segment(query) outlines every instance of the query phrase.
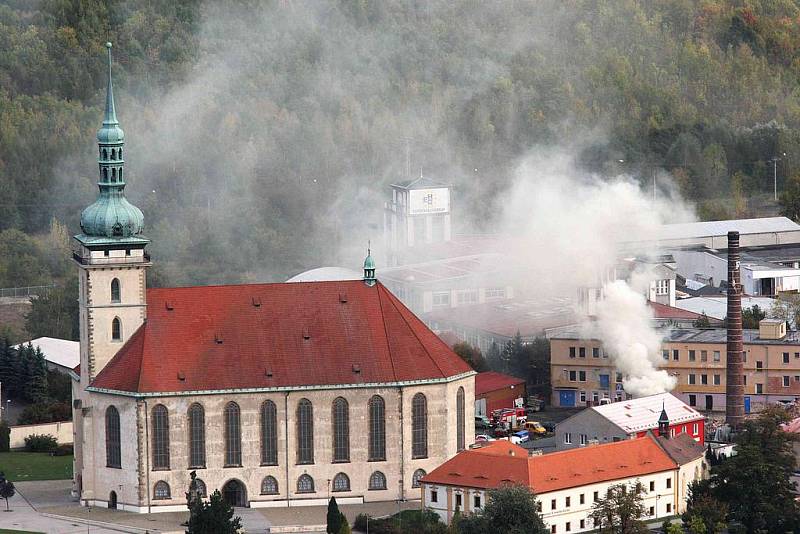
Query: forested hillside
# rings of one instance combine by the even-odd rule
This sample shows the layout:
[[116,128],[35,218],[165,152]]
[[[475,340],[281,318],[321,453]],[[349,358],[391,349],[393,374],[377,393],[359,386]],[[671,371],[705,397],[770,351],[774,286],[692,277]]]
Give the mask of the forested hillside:
[[282,280],[304,269],[326,264],[355,265],[368,238],[379,242],[387,184],[418,172],[459,185],[459,221],[470,230],[492,231],[493,198],[507,187],[518,159],[534,147],[556,147],[573,153],[582,169],[606,175],[630,173],[649,185],[656,170],[666,170],[703,219],[750,215],[771,196],[773,170],[777,170],[779,190],[800,170],[800,2],[789,0],[555,0],[505,1],[330,0],[326,1],[3,0],[0,11],[0,287],[56,282],[68,291],[74,284],[72,267],[64,259],[81,211],[96,195],[95,135],[104,101],[104,41],[114,41],[116,108],[126,136],[127,196],[143,210],[154,261],[150,285]]

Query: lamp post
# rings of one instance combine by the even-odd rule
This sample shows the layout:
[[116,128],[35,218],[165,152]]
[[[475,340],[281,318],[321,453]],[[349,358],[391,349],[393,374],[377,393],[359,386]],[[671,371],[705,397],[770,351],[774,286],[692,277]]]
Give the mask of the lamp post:
[[774,201],[778,201],[777,192],[777,162],[782,160],[783,157],[786,157],[787,154],[784,151],[781,158],[776,156],[769,160],[773,163],[773,170],[774,192]]

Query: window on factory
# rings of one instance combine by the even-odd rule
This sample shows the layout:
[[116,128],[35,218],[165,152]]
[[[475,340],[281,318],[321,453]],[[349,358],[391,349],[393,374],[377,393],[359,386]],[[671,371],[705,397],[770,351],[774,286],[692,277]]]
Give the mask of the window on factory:
[[696,375],[694,374],[689,374],[688,377],[688,384],[690,385],[694,385],[696,382]]
[[277,440],[277,411],[275,403],[270,400],[268,400],[261,404],[261,465],[278,465]]
[[450,306],[450,292],[434,292],[432,296],[433,300],[432,307],[445,307]]
[[790,385],[790,376],[783,376],[783,387],[789,387]]
[[369,481],[369,490],[383,490],[387,489],[386,477],[381,471],[376,471],[371,474]]
[[333,480],[333,491],[336,492],[350,491],[350,481],[348,476],[344,473],[338,473]]
[[747,355],[748,351],[747,350],[743,350],[742,353],[742,360],[745,364],[747,361]]
[[763,370],[763,361],[758,360],[757,362],[756,360],[756,371]]
[[586,372],[585,370],[581,370],[580,372],[579,370],[579,381],[581,382],[585,382],[586,380]]
[[224,409],[224,427],[225,449],[225,460],[224,464],[226,467],[233,466],[241,466],[241,436],[240,409],[237,403],[233,402],[229,402]]
[[688,353],[688,359],[691,363],[692,362],[696,361],[696,351],[694,350],[689,350]]
[[784,364],[788,364],[790,360],[790,353],[788,352],[784,352],[783,354],[782,352],[783,362]]
[[424,394],[418,393],[412,398],[412,458],[425,458],[428,456],[427,433],[427,400]]
[[580,444],[581,446],[585,446],[587,444],[588,438],[587,434],[580,434]]
[[617,372],[616,375],[616,381],[617,383],[621,383],[623,381],[623,377],[621,372]]
[[465,393],[463,387],[459,387],[457,394],[456,411],[457,419],[456,423],[457,441],[457,450],[461,451],[465,449]]
[[581,358],[585,358],[586,356],[586,347],[579,347],[579,357]]
[[575,358],[576,356],[576,347],[572,346],[570,347],[569,348],[569,357],[571,358]]
[[585,403],[586,401],[586,391],[580,391],[580,401],[581,403]]
[[383,398],[378,395],[374,395],[369,402],[369,461],[382,461],[386,459],[385,450],[385,403]]
[[592,350],[592,357],[595,358],[599,358],[600,354],[600,349],[597,347],[593,347]]
[[314,464],[314,452],[313,405],[309,400],[304,398],[299,401],[297,407],[297,464]]
[[469,304],[473,304],[478,302],[478,294],[476,290],[465,290],[457,292],[457,303],[460,305]]
[[800,352],[795,352],[794,354],[794,358],[796,359],[800,359]]
[[669,360],[669,350],[665,349],[663,349],[662,352],[662,356],[664,360]]
[[696,436],[697,434],[698,436],[699,428],[699,424],[697,423],[693,423],[693,427],[692,434]]
[[742,375],[743,385],[747,386],[747,375]]
[[106,409],[105,418],[105,431],[106,455],[107,467],[116,468],[121,468],[121,445],[120,422],[119,413],[114,406],[110,406]]
[[697,405],[697,401],[696,396],[697,395],[692,394],[688,395],[689,401],[689,405],[691,406],[695,406]]
[[573,382],[575,382],[577,379],[577,372],[573,370],[572,370],[568,372],[569,374],[569,380]]
[[756,386],[756,394],[763,394],[763,384],[759,383],[757,383]]
[[719,374],[714,374],[713,377],[713,384],[716,385],[721,385],[721,375]]
[[169,444],[169,427],[168,410],[164,405],[158,404],[152,408],[152,445],[153,449],[152,458],[152,465],[154,470],[165,469],[169,469],[170,465]]
[[492,288],[490,289],[486,289],[485,294],[486,299],[501,299],[505,298],[506,294],[505,289],[501,288]]
[[111,332],[112,341],[121,341],[121,321],[119,317],[115,317],[112,321],[112,334]]
[[205,448],[204,408],[199,404],[195,403],[190,406],[188,411],[189,449],[189,468],[205,468],[206,461]]
[[721,351],[713,351],[713,361],[716,362],[720,362],[721,357],[720,352]]
[[568,432],[564,434],[564,443],[566,444],[570,444],[572,443],[572,439],[571,434],[572,433]]
[[705,350],[701,350],[701,362],[707,362],[708,360],[708,352]]
[[656,295],[668,295],[669,291],[670,281],[667,279],[656,280]]
[[333,445],[333,462],[349,462],[349,406],[346,400],[342,396],[334,400],[332,407]]
[[704,385],[708,385],[708,375],[706,374],[701,374],[701,384]]
[[593,391],[592,394],[592,400],[594,404],[597,404],[599,401],[599,392],[595,391]]
[[677,349],[673,349],[672,353],[674,362],[675,361],[679,361],[679,350]]
[[120,288],[120,282],[118,278],[114,278],[111,283],[111,303],[119,303],[121,299]]

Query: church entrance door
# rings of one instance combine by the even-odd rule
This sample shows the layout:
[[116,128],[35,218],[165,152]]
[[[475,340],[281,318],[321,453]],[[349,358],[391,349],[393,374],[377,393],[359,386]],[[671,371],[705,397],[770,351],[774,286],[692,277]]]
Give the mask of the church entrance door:
[[237,480],[229,480],[223,487],[222,493],[225,500],[230,506],[237,507],[243,507],[247,506],[245,489],[242,483]]

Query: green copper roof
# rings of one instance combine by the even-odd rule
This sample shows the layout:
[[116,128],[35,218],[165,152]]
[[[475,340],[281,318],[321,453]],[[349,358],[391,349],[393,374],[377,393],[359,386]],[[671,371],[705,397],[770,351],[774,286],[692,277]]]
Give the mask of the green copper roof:
[[106,105],[103,123],[98,132],[99,157],[98,161],[100,176],[98,184],[99,192],[97,200],[82,212],[80,223],[83,234],[76,237],[85,244],[96,242],[95,238],[107,238],[117,242],[139,236],[135,241],[143,239],[144,218],[141,210],[129,202],[124,195],[124,163],[123,156],[124,134],[116,118],[111,72],[111,43],[107,43],[108,55],[108,75]]
[[374,270],[376,267],[375,268],[375,263],[373,259],[369,253],[364,262],[364,269]]

